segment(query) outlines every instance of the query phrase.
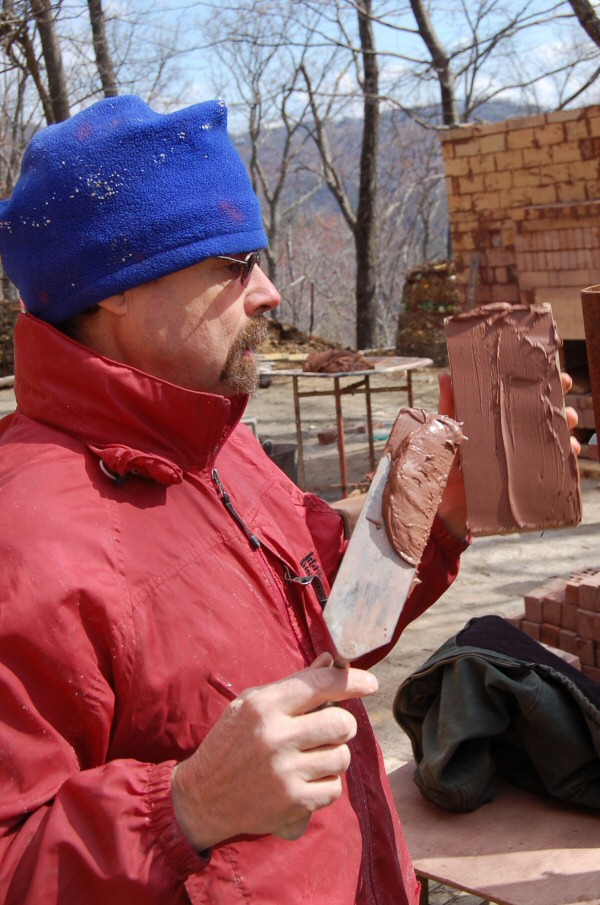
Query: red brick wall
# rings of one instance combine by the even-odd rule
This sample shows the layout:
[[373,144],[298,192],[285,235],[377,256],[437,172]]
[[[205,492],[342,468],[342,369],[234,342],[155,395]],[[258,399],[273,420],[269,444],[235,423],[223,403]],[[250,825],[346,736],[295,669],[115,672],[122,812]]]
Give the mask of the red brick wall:
[[[600,105],[590,107],[513,119],[498,123],[459,127],[440,134],[445,164],[451,226],[459,287],[468,303],[550,301],[563,338],[584,338],[579,299],[579,289],[600,282]],[[472,289],[468,289],[470,270]]]

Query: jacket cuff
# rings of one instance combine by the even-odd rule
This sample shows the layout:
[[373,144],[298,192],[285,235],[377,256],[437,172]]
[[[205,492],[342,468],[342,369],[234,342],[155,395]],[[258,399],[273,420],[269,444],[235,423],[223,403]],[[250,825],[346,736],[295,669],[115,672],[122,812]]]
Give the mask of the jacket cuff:
[[178,875],[185,879],[191,874],[200,872],[209,865],[211,852],[199,853],[193,849],[181,830],[176,818],[173,806],[171,789],[172,771],[177,761],[168,761],[155,765],[151,765],[145,794],[151,830],[160,848]]
[[442,519],[436,514],[433,522],[430,536],[436,543],[445,559],[459,557],[470,545],[472,541],[472,537],[469,531],[463,539],[457,539],[448,532]]

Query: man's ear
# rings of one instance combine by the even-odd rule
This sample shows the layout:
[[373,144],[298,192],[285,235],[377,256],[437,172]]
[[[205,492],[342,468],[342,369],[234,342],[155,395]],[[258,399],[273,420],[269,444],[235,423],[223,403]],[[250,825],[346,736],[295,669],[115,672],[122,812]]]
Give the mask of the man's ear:
[[98,305],[113,314],[121,316],[127,314],[129,306],[128,292],[124,292],[110,297],[99,302]]

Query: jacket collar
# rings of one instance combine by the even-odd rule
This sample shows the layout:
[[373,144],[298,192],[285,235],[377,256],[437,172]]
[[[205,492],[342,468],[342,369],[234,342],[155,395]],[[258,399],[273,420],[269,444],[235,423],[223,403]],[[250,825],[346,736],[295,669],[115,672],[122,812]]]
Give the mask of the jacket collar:
[[81,440],[101,458],[109,469],[119,475],[134,471],[168,484],[180,482],[182,471],[192,468],[207,468],[241,417],[247,402],[247,396],[226,397],[188,390],[101,356],[66,336],[48,324],[30,315],[19,315],[15,330],[15,393],[19,409],[27,416],[63,431]]

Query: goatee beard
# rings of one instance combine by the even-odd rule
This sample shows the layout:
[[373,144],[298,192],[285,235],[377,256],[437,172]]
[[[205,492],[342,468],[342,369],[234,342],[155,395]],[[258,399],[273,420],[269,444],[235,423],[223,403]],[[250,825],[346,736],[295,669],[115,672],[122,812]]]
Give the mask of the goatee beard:
[[252,319],[232,343],[221,373],[221,382],[236,394],[251,394],[257,391],[259,383],[259,379],[254,357],[245,355],[249,347],[253,350],[269,337],[269,322],[263,315]]

